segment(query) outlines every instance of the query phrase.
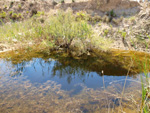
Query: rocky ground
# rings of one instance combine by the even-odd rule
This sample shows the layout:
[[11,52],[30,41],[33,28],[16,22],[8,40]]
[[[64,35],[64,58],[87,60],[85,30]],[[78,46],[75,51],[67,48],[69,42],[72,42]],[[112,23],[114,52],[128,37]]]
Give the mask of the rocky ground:
[[[85,13],[89,17],[88,21],[93,27],[93,28],[98,34],[100,36],[107,39],[109,38],[112,39],[112,45],[109,47],[111,48],[128,50],[132,50],[150,52],[150,46],[149,48],[150,40],[150,3],[148,2],[140,3],[135,1],[127,0],[99,0],[83,1],[79,1],[79,0],[74,2],[69,0],[64,1],[64,3],[59,3],[62,1],[42,0],[0,0],[0,18],[2,21],[1,20],[0,24],[6,23],[12,21],[23,21],[30,18],[35,15],[44,15],[45,19],[50,13],[54,13],[55,14],[59,9],[63,10],[67,10],[68,8],[72,9],[74,13],[79,12]],[[0,44],[0,51],[3,51],[12,47],[3,44]]]

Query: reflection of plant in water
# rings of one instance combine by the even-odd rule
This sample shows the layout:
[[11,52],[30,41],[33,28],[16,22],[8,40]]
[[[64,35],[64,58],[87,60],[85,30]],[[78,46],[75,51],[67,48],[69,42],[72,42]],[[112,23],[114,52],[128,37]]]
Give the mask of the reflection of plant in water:
[[62,78],[67,76],[67,79],[68,83],[71,83],[72,79],[76,78],[76,76],[82,80],[84,83],[85,79],[85,75],[89,74],[90,72],[87,71],[78,67],[74,66],[74,67],[66,65],[61,64],[58,62],[56,62],[55,67],[53,69],[53,76],[59,76],[59,78]]
[[40,58],[38,59],[33,59],[33,60],[28,62],[26,61],[21,61],[23,62],[16,64],[14,64],[12,65],[16,68],[15,69],[11,71],[13,72],[9,75],[14,76],[18,76],[22,75],[22,72],[23,74],[26,70],[26,69],[28,66],[33,67],[35,72],[38,70],[36,69],[38,62],[40,64],[41,68],[40,68],[42,71],[42,76],[46,76],[45,75],[44,69],[47,68],[48,68],[48,72],[50,68],[49,66],[51,65],[51,61],[49,60],[46,61]]
[[[129,106],[130,108],[125,108],[127,109],[122,111],[125,111],[131,108],[134,109],[137,107],[135,103],[131,102],[136,100],[135,96],[139,96],[137,91],[137,95],[135,95],[136,90],[134,90],[132,95],[133,97],[129,96],[131,95],[131,90],[136,89],[134,85],[130,87],[130,91],[126,90],[125,89],[125,93],[123,97],[121,97],[121,92],[122,88],[119,83],[118,87],[116,84],[105,88],[107,88],[108,89],[104,91],[100,89],[101,90],[94,90],[90,88],[88,88],[83,85],[81,85],[83,88],[80,93],[71,97],[69,95],[70,92],[66,92],[60,89],[61,86],[52,81],[44,83],[45,84],[40,84],[37,86],[35,86],[28,81],[27,80],[23,82],[21,81],[22,77],[18,77],[19,80],[18,80],[14,82],[15,79],[11,78],[13,80],[12,81],[5,77],[0,80],[3,83],[6,79],[8,84],[6,84],[7,88],[2,85],[0,85],[0,94],[6,94],[0,97],[0,101],[3,100],[1,105],[1,102],[0,105],[0,109],[1,111],[1,106],[5,104],[5,107],[3,107],[6,111],[12,101],[16,101],[12,105],[12,113],[14,109],[15,111],[15,106],[16,102],[19,107],[19,109],[25,109],[30,107],[28,106],[33,106],[33,108],[28,109],[32,111],[39,110],[35,107],[41,107],[41,110],[45,111],[50,111],[54,110],[60,112],[61,110],[64,112],[72,111],[73,112],[78,112],[77,109],[80,111],[87,111],[89,112],[100,111],[100,110],[105,112],[107,109],[111,110],[115,112],[121,109],[118,107],[118,103],[122,98],[122,102],[121,106],[124,108],[125,106]],[[22,62],[17,64],[17,63],[12,66],[13,67],[12,71],[21,72],[25,72],[27,66],[31,66],[32,67],[36,70],[41,69],[44,77],[46,69],[50,71],[52,75],[52,76],[56,76],[60,78],[67,77],[68,83],[71,83],[75,76],[76,74],[83,82],[85,79],[85,74],[90,74],[90,71],[93,71],[93,69],[97,68],[95,64],[93,68],[90,66],[93,66],[93,62],[99,62],[99,59],[95,58],[91,59],[80,59],[76,60],[68,57],[69,58],[60,57],[59,61],[62,63],[55,61],[46,57],[44,61],[42,58],[38,58],[32,59],[32,62],[27,61],[25,60]],[[104,69],[103,66],[107,68],[107,64],[109,64],[108,67],[112,67],[114,70],[114,66],[120,66],[114,61],[116,60],[112,61],[108,58],[109,56],[105,59],[102,55],[101,60],[103,65],[99,65],[98,70]],[[106,102],[105,97],[107,93],[108,97]],[[9,97],[13,99],[9,101]],[[20,74],[16,73],[17,77]],[[60,106],[59,109],[58,108],[57,110],[58,106]],[[19,94],[16,92],[20,92]],[[117,68],[120,69],[120,67]],[[115,64],[112,63],[114,62]],[[37,67],[38,64],[38,69]],[[23,102],[25,103],[20,103]]]
[[[89,56],[85,58],[84,57],[80,59],[74,59],[67,55],[68,57],[62,55],[58,53],[57,54],[51,54],[51,58],[53,58],[59,61],[60,62],[54,61],[55,62],[53,65],[49,57],[44,57],[46,56],[45,54],[41,54],[28,51],[23,54],[22,53],[14,54],[4,54],[6,58],[10,58],[6,60],[11,60],[14,65],[16,68],[15,70],[14,68],[12,75],[22,75],[22,72],[26,71],[25,69],[27,65],[31,65],[31,67],[33,67],[35,71],[39,69],[36,69],[37,64],[38,65],[40,65],[40,68],[44,77],[45,71],[49,72],[47,71],[53,72],[51,76],[58,76],[59,78],[68,77],[68,83],[72,82],[71,81],[75,76],[75,74],[80,76],[79,77],[84,83],[85,79],[85,74],[92,72],[97,72],[99,75],[103,69],[105,75],[118,75],[118,76],[122,75],[126,75],[127,71],[128,64],[127,63],[128,60],[127,57],[115,57],[108,53],[102,53],[100,57],[102,58],[96,57],[89,57]],[[31,59],[35,57],[39,57],[40,58]],[[134,69],[135,68],[131,69],[134,70]],[[29,61],[31,60],[32,62]]]
[[[86,71],[77,67],[71,67],[67,65],[63,65],[60,63],[56,61],[55,61],[53,65],[52,62],[54,60],[50,59],[44,60],[40,58],[38,59],[33,59],[32,62],[28,62],[24,61],[21,63],[13,65],[15,66],[15,68],[11,74],[11,76],[18,76],[22,75],[22,72],[23,74],[26,70],[27,65],[31,65],[29,66],[34,67],[34,71],[36,72],[38,70],[37,67],[39,68],[39,65],[41,70],[42,70],[42,76],[45,76],[46,72],[51,73],[51,75],[52,77],[57,76],[60,78],[66,77],[67,75],[67,79],[68,83],[71,83],[72,79],[76,77],[74,76],[78,75],[79,78],[82,79],[83,83],[84,81],[84,79],[85,75],[89,72],[87,71]],[[45,70],[46,68],[47,70],[47,71]],[[50,71],[52,72],[49,72]]]
[[[46,76],[45,74],[50,74],[47,76],[53,77],[57,76],[57,77],[61,78],[65,78],[66,76],[66,79],[69,84],[71,83],[73,79],[78,78],[82,81],[85,82],[85,81],[88,77],[92,76],[89,71],[85,68],[86,67],[87,64],[85,65],[85,63],[86,61],[81,64],[80,60],[78,63],[75,59],[75,61],[71,60],[72,61],[70,62],[70,60],[69,59],[62,62],[63,64],[60,63],[56,61],[53,61],[54,63],[53,62],[52,64],[52,59],[50,59],[44,60],[40,58],[38,59],[33,59],[32,62],[28,62],[24,61],[22,63],[16,64],[13,66],[15,67],[10,74],[12,76],[18,76],[22,75],[27,71],[29,71],[25,68],[30,65],[34,70],[32,71],[38,72],[36,71],[40,69],[42,73],[41,72],[42,76]],[[64,63],[68,63],[67,62],[70,64],[68,64],[65,65]],[[75,62],[73,63],[71,63],[71,62]],[[82,67],[84,66],[85,66],[85,67]]]

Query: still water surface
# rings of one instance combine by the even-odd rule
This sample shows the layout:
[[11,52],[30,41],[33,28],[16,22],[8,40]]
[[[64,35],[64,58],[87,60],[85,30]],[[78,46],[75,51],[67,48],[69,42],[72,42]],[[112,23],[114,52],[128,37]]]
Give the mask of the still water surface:
[[[140,94],[138,90],[140,91],[139,76],[134,74],[131,74],[126,78],[127,71],[121,67],[117,67],[116,64],[110,64],[103,66],[105,64],[99,64],[100,69],[98,71],[87,68],[91,64],[85,65],[89,61],[88,59],[81,62],[80,60],[71,60],[69,58],[63,62],[58,61],[51,58],[45,58],[47,59],[39,58],[33,58],[28,61],[23,61],[20,63],[13,63],[9,61],[2,59],[0,61],[0,113],[32,113],[64,113],[68,112],[75,113],[91,113],[95,112],[100,113],[110,112],[114,113],[120,111],[132,112],[137,112],[137,105],[130,100],[136,99],[137,102],[139,97],[140,99]],[[123,96],[121,95],[123,90],[125,79],[126,79],[125,92]],[[70,60],[73,65],[70,65]],[[122,101],[122,104],[119,102]],[[94,69],[94,67],[91,68]]]

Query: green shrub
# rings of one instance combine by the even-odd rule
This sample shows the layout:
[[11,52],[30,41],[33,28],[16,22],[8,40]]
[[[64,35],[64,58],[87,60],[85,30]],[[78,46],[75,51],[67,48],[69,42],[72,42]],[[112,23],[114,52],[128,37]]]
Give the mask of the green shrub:
[[80,38],[81,40],[87,38],[91,37],[92,31],[91,27],[92,26],[88,25],[87,21],[83,20],[77,21],[75,21],[76,18],[75,17],[72,13],[71,11],[67,12],[67,13],[60,11],[57,15],[50,18],[49,23],[50,21],[48,31],[50,34],[50,36],[55,38],[55,40],[57,40],[61,38],[64,40],[65,44],[69,46],[71,42],[74,38]]
[[93,17],[93,21],[94,21],[98,22],[102,20],[101,16],[96,15],[96,16]]
[[109,32],[109,30],[107,29],[104,30],[104,35],[107,36]]
[[11,11],[10,10],[9,15],[12,15],[13,13],[13,11]]
[[[43,21],[42,23],[40,18],[34,17],[28,20],[28,21],[12,23],[13,24],[2,26],[4,27],[0,27],[0,32],[1,36],[0,37],[1,38],[0,40],[7,40],[11,42],[14,38],[18,40],[18,41],[31,42],[31,41],[42,46],[41,48],[46,48],[48,49],[54,47],[62,47],[69,48],[71,44],[71,43],[74,39],[76,40],[80,40],[83,42],[87,38],[92,38],[93,33],[92,26],[88,24],[89,23],[85,20],[82,20],[76,21],[76,18],[71,11],[63,12],[64,11],[60,11],[55,15],[51,16],[48,18],[47,19],[43,18],[44,20],[44,24]],[[14,19],[18,19],[19,15],[21,16],[21,14],[12,13],[11,17]],[[84,47],[85,43],[83,43],[83,45]]]
[[18,8],[21,9],[22,5],[21,7],[21,3],[20,5],[19,3]]
[[127,34],[126,32],[122,32],[122,34],[121,34],[123,38],[125,38]]
[[78,21],[83,20],[87,20],[88,18],[88,14],[87,16],[86,12],[82,11],[80,11],[76,13],[76,20]]
[[13,13],[11,17],[13,20],[17,19],[18,15],[15,13]]
[[11,13],[10,18],[14,20],[15,20],[23,18],[22,14],[20,13],[16,14],[18,13]]
[[36,16],[40,16],[46,14],[42,11],[40,12],[39,10],[36,15]]
[[61,0],[61,3],[65,3],[65,1],[63,0]]
[[115,10],[111,10],[110,12],[110,16],[113,17],[117,16],[116,15],[114,11]]
[[4,8],[7,9],[7,5],[5,5]]
[[19,18],[22,18],[22,14],[20,13],[19,12],[17,17]]
[[2,11],[0,14],[0,18],[6,18],[6,12]]

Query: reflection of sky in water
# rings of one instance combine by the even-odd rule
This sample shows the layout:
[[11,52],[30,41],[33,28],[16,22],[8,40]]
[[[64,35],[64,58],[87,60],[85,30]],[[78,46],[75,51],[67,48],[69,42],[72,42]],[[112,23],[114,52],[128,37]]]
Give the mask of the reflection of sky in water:
[[[124,81],[126,77],[124,76],[106,76],[108,75],[101,76],[97,73],[96,72],[92,72],[86,71],[82,69],[77,67],[75,68],[68,66],[62,67],[64,66],[57,61],[50,59],[46,60],[46,61],[40,58],[34,58],[32,61],[24,62],[21,63],[16,65],[12,65],[13,68],[11,70],[11,68],[9,69],[8,67],[11,67],[10,62],[1,61],[0,64],[2,70],[6,72],[11,76],[13,77],[15,76],[19,77],[23,76],[27,77],[27,80],[34,84],[40,83],[40,84],[44,83],[48,80],[50,80],[54,81],[59,84],[61,84],[61,88],[64,90],[70,90],[75,89],[76,91],[75,93],[81,90],[80,88],[75,85],[78,84],[82,83],[89,88],[93,88],[95,89],[102,88],[104,84],[103,85],[103,81],[105,82],[105,86],[106,88],[108,84],[109,85],[114,81],[116,81],[116,83],[119,83],[123,85]],[[133,79],[132,77],[128,77],[128,79]],[[130,81],[127,81],[127,85],[129,82]],[[7,70],[9,71],[6,71]],[[12,70],[14,71],[11,71]]]
[[[100,111],[104,113],[108,110],[107,105],[106,94],[108,98],[111,106],[115,104],[116,108],[119,106],[118,101],[119,103],[119,98],[123,88],[124,83],[126,76],[116,76],[106,75],[102,76],[96,72],[91,72],[78,67],[72,67],[67,65],[63,65],[57,61],[51,59],[45,60],[39,58],[35,58],[27,62],[23,62],[19,64],[11,64],[11,62],[2,60],[0,62],[0,71],[1,69],[0,78],[0,112],[20,113],[20,111],[27,113],[27,112],[50,113],[54,111],[57,112],[67,113],[69,110],[73,113],[80,112],[100,112]],[[137,81],[137,78],[133,79],[131,75],[127,81],[126,88],[127,86],[127,92],[125,98],[123,98],[123,102],[122,107],[124,107],[128,110],[126,106],[130,102],[126,101],[126,97],[130,97],[131,94],[136,97],[139,96],[139,92],[135,91],[128,94],[128,90],[139,89],[139,85],[134,82],[129,81],[133,80]],[[103,80],[105,83],[105,87],[107,87],[107,92],[103,86]],[[134,107],[134,103],[130,109],[133,111]],[[117,112],[117,109],[109,108],[114,110],[114,112]]]

